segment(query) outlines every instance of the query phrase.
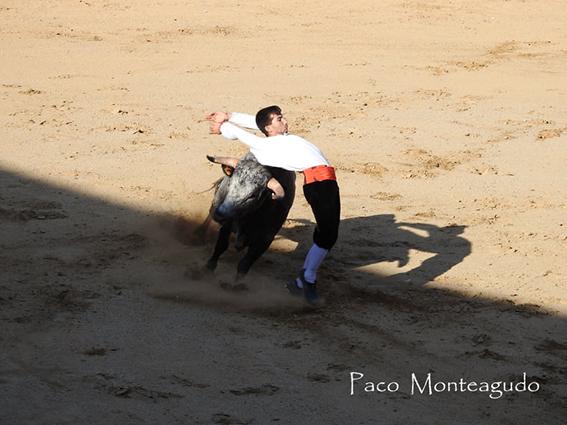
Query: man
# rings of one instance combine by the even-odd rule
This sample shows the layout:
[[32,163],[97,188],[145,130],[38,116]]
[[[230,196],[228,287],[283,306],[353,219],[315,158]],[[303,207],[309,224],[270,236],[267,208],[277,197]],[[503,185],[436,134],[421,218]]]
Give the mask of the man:
[[[213,134],[220,134],[229,139],[237,139],[247,145],[260,163],[267,166],[279,167],[287,170],[302,172],[304,176],[304,195],[311,207],[317,224],[313,236],[313,244],[307,254],[302,271],[295,281],[287,285],[288,290],[295,295],[303,294],[309,303],[316,304],[320,301],[316,285],[317,272],[323,260],[337,240],[340,217],[340,196],[334,169],[316,146],[301,137],[288,134],[288,124],[279,106],[270,106],[260,110],[255,116],[240,113],[214,112],[207,114],[206,118],[211,122],[209,131]],[[260,130],[267,138],[259,137],[239,127]]]

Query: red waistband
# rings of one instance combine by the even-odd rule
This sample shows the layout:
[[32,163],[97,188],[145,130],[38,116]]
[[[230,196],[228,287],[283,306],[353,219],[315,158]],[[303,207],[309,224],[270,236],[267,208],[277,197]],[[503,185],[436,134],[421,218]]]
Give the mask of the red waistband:
[[335,171],[333,167],[324,165],[320,165],[303,170],[304,178],[304,184],[307,184],[319,181],[332,180],[336,180]]

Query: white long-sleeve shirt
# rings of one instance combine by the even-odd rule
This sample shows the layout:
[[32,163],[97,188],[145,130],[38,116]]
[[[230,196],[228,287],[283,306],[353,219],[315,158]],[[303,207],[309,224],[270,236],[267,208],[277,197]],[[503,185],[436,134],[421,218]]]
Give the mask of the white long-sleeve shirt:
[[263,165],[278,167],[292,171],[302,171],[309,168],[321,165],[329,165],[328,161],[317,147],[301,137],[287,134],[268,137],[259,137],[237,126],[258,130],[256,125],[254,116],[235,112],[231,114],[230,121],[222,124],[220,128],[222,135],[226,138],[233,140],[237,139],[250,147],[250,151],[254,154],[258,161]]

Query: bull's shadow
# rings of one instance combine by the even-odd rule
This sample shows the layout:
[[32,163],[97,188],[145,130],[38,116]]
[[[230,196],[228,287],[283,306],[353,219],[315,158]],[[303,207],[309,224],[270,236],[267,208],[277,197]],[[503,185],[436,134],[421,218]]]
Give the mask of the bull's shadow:
[[[471,252],[471,242],[461,236],[466,226],[454,225],[441,227],[426,223],[412,222],[398,222],[393,214],[381,214],[372,216],[348,218],[341,220],[339,239],[324,266],[333,273],[349,272],[360,267],[385,262],[395,262],[402,271],[380,279],[380,283],[410,283],[414,285],[423,285],[446,272],[459,263]],[[302,219],[300,220],[291,220],[292,225],[281,230],[280,235],[299,243],[292,256],[303,257],[311,245],[314,223]],[[410,250],[433,254],[418,266],[408,270],[406,266],[410,261]]]

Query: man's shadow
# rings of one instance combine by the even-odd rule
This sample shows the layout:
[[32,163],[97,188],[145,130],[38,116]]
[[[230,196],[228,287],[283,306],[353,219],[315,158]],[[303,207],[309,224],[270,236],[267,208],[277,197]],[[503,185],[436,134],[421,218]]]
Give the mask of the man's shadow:
[[[364,217],[354,217],[341,220],[338,242],[324,265],[334,273],[348,273],[358,268],[384,262],[396,262],[399,268],[404,268],[410,261],[411,250],[434,254],[415,267],[381,278],[381,283],[409,283],[420,286],[428,283],[449,270],[471,253],[471,242],[461,236],[466,226],[454,225],[441,227],[426,223],[397,222],[394,214],[382,214]],[[292,225],[282,229],[279,235],[299,243],[292,255],[299,257],[304,256],[312,242],[312,235],[315,224],[307,220],[291,220]]]

